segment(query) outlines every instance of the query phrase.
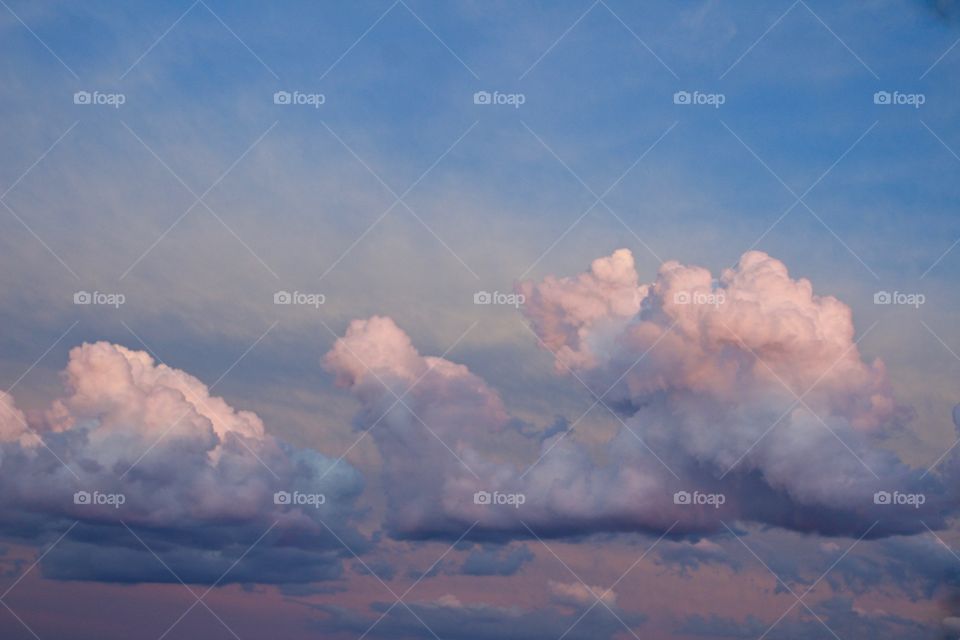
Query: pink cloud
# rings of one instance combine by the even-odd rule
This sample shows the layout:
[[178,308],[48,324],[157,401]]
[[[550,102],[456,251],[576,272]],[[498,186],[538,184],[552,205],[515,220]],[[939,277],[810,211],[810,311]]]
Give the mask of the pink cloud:
[[[353,504],[363,485],[358,473],[346,462],[337,462],[314,451],[292,447],[269,434],[257,414],[232,407],[193,375],[155,362],[148,353],[101,341],[72,348],[63,377],[67,393],[52,402],[35,426],[36,435],[28,434],[8,395],[0,396],[7,412],[19,420],[0,423],[3,433],[0,501],[10,506],[0,524],[15,535],[37,535],[36,529],[58,519],[101,528],[93,542],[67,541],[50,562],[64,562],[51,572],[73,578],[127,581],[135,577],[144,548],[130,545],[129,525],[149,539],[154,530],[159,537],[172,536],[178,543],[161,547],[178,570],[198,581],[213,580],[230,564],[229,555],[220,555],[239,540],[254,540],[273,524],[283,535],[276,562],[315,568],[300,575],[289,572],[285,581],[297,582],[335,574],[340,546],[320,520],[327,519],[361,549],[364,544],[352,529]],[[324,497],[307,507],[275,501],[276,491]],[[144,558],[147,575],[165,580],[173,579],[151,555]],[[123,497],[121,502],[76,501],[75,492]],[[205,537],[174,534],[204,529]],[[214,540],[217,553],[204,552]],[[269,554],[271,542],[258,549]]]
[[[518,437],[497,392],[461,364],[418,354],[407,335],[387,317],[354,321],[323,362],[363,403],[362,420],[380,449],[390,504],[390,526],[398,535],[416,537],[460,533],[470,522],[493,535],[528,536],[527,525],[547,535],[630,529],[663,530],[677,521],[677,530],[717,530],[722,518],[752,520],[804,530],[823,528],[839,534],[862,532],[878,516],[872,494],[883,486],[929,491],[927,516],[936,518],[934,505],[953,507],[940,482],[908,467],[881,445],[883,430],[896,428],[897,408],[881,361],[864,362],[855,343],[851,309],[834,297],[816,295],[809,280],[791,278],[784,264],[760,252],[749,252],[715,281],[708,270],[667,261],[651,284],[641,284],[629,250],[595,260],[586,274],[517,285],[527,301],[523,311],[546,346],[555,354],[559,373],[571,368],[608,404],[618,410],[625,427],[597,450],[562,434],[529,444],[541,459],[525,470],[495,455]],[[723,509],[676,504],[674,492],[723,494]],[[522,508],[474,503],[475,491],[525,496]],[[885,518],[889,531],[917,530],[919,519]],[[395,399],[413,385],[402,403]]]
[[577,609],[592,606],[598,598],[609,607],[616,607],[617,596],[615,592],[598,586],[590,586],[577,582],[566,583],[549,580],[547,586],[552,599],[555,603]]

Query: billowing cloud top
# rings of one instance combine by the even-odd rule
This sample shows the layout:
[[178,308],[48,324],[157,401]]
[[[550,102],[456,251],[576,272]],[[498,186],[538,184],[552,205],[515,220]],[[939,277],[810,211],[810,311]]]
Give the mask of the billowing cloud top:
[[[379,445],[392,504],[390,525],[396,535],[412,537],[459,535],[467,524],[477,521],[476,535],[507,536],[549,535],[618,530],[664,531],[676,522],[676,532],[718,530],[724,521],[740,519],[834,534],[860,535],[878,521],[870,535],[914,532],[956,508],[944,489],[956,476],[956,461],[947,461],[940,479],[908,467],[883,446],[883,439],[907,413],[896,406],[882,362],[864,362],[856,344],[851,309],[833,297],[815,295],[810,281],[791,278],[784,264],[761,252],[749,252],[715,281],[708,270],[667,261],[651,284],[641,284],[628,249],[594,261],[589,271],[575,277],[520,283],[517,288],[527,298],[523,311],[543,343],[555,354],[558,371],[572,370],[621,421],[622,430],[601,448],[587,447],[575,435],[559,434],[529,445],[538,453],[527,470],[495,457],[493,441],[505,446],[517,436],[497,392],[464,367],[443,359],[420,356],[402,330],[386,317],[354,321],[324,360],[341,384],[353,390],[364,405],[361,421]],[[923,505],[886,505],[876,492],[923,494]],[[491,504],[473,496],[475,492],[491,493]]]
[[526,297],[525,313],[531,319],[541,338],[548,347],[554,350],[567,366],[589,367],[598,365],[598,352],[606,352],[610,346],[596,341],[601,333],[621,330],[639,312],[642,302],[648,296],[649,286],[640,284],[631,252],[621,248],[610,256],[594,260],[589,271],[574,278],[547,277],[539,286],[528,282],[519,287]]
[[757,250],[744,254],[735,269],[726,269],[717,282],[706,269],[670,261],[663,264],[654,283],[640,286],[630,251],[622,249],[607,257],[594,260],[590,271],[575,278],[547,278],[541,283],[523,282],[519,288],[527,297],[525,311],[543,341],[556,353],[558,369],[569,367],[594,374],[598,382],[612,383],[624,374],[616,365],[629,366],[661,339],[664,347],[649,355],[650,365],[640,364],[626,375],[620,397],[641,398],[660,392],[706,394],[721,400],[741,401],[744,390],[769,393],[792,392],[801,395],[812,387],[809,399],[829,404],[830,411],[842,414],[857,428],[872,429],[889,420],[894,407],[881,361],[863,364],[855,342],[851,309],[834,297],[814,295],[810,281],[791,279],[784,264]]
[[13,397],[7,393],[0,390],[0,443],[20,441],[26,446],[32,439],[35,443],[35,439],[31,438],[25,415],[15,405]]

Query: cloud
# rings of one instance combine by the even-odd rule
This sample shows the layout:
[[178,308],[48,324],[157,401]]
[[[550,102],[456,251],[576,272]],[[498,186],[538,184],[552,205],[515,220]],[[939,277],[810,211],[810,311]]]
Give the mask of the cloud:
[[856,595],[868,593],[884,580],[890,580],[898,589],[912,600],[931,600],[946,588],[952,594],[960,584],[960,566],[952,552],[931,535],[926,536],[894,537],[875,543],[871,553],[851,554],[824,579],[836,590],[846,589]]
[[320,605],[315,607],[324,617],[313,625],[322,633],[332,635],[339,633],[355,636],[363,634],[375,638],[447,638],[451,640],[476,640],[501,637],[529,640],[564,637],[576,640],[594,640],[611,639],[626,632],[625,625],[634,630],[646,621],[645,615],[618,612],[619,620],[602,607],[596,607],[581,618],[582,611],[564,612],[551,607],[534,610],[526,610],[516,607],[501,607],[480,603],[464,603],[453,595],[444,595],[430,603],[409,603],[409,609],[403,606],[396,606],[386,612],[391,603],[373,603],[373,616],[365,616],[336,606]]
[[881,611],[867,612],[856,607],[852,599],[838,596],[834,596],[809,605],[816,616],[786,617],[779,621],[775,615],[772,619],[763,621],[751,614],[741,621],[713,614],[705,616],[697,614],[688,617],[677,627],[677,632],[685,635],[710,638],[754,638],[767,634],[771,637],[782,637],[809,640],[832,635],[838,637],[865,637],[893,640],[899,638],[938,638],[937,633],[933,626],[918,621]]
[[[594,262],[589,273],[573,278],[521,284],[518,288],[527,296],[526,314],[555,356],[558,368],[575,370],[598,394],[610,389],[605,401],[619,409],[652,450],[662,453],[669,466],[702,468],[714,479],[730,473],[753,485],[758,497],[777,492],[792,501],[793,513],[842,512],[831,527],[852,533],[883,513],[870,508],[875,490],[887,487],[923,493],[942,508],[947,501],[942,484],[921,481],[922,473],[911,469],[882,447],[882,432],[896,428],[905,412],[896,406],[882,361],[864,362],[858,350],[851,309],[834,297],[816,295],[809,280],[791,278],[785,264],[757,250],[745,253],[735,268],[725,270],[715,281],[708,270],[671,261],[663,264],[654,283],[636,286],[630,254],[622,250]],[[761,501],[741,506],[748,518],[794,526],[803,525]],[[607,305],[585,305],[579,302],[590,287]],[[630,290],[640,299],[635,309],[609,302],[626,298]],[[889,527],[919,529],[918,518]],[[857,512],[871,512],[864,518],[841,517]]]
[[[658,392],[689,393],[734,403],[753,399],[745,391],[781,396],[785,385],[800,394],[816,384],[807,402],[827,405],[832,414],[840,414],[859,429],[870,430],[891,419],[894,406],[881,361],[864,364],[853,341],[854,331],[851,309],[831,296],[815,296],[810,281],[791,279],[784,264],[756,250],[744,254],[736,268],[726,270],[716,282],[708,270],[671,261],[662,264],[655,283],[639,286],[630,251],[620,249],[609,257],[595,260],[590,271],[575,278],[547,278],[541,283],[523,282],[519,287],[529,299],[524,309],[541,338],[554,351],[559,371],[571,368],[589,375],[593,381],[612,384],[659,339],[666,342],[628,373],[614,388],[614,396],[639,406]],[[719,447],[723,464],[733,464],[742,451]],[[606,304],[583,304],[584,289]],[[611,288],[608,279],[616,273],[617,288]],[[631,298],[632,304],[614,302]]]
[[740,621],[713,614],[707,616],[694,614],[685,619],[677,629],[678,633],[691,636],[717,638],[756,638],[763,634],[769,626],[750,614],[744,620]]
[[598,343],[587,346],[597,335],[622,329],[640,310],[642,301],[647,297],[649,286],[640,286],[631,251],[620,249],[607,258],[594,260],[589,271],[574,278],[558,278],[549,276],[537,286],[525,282],[519,288],[526,297],[524,312],[531,320],[544,343],[558,354],[557,370],[562,370],[561,360],[568,366],[588,367],[597,365],[597,351],[605,351],[610,345]]
[[0,391],[0,443],[13,442],[19,441],[22,446],[34,446],[40,443],[30,433],[26,418],[23,412],[16,407],[13,397],[8,393]]
[[[351,526],[353,503],[362,489],[362,479],[354,469],[311,450],[298,449],[269,435],[258,415],[232,407],[188,373],[156,363],[147,353],[100,341],[72,349],[63,377],[67,393],[53,402],[34,426],[49,451],[25,443],[6,427],[3,454],[0,527],[12,536],[59,535],[74,521],[78,525],[43,562],[43,570],[50,577],[112,581],[176,581],[151,552],[156,552],[184,581],[214,582],[246,551],[245,560],[223,577],[224,581],[301,582],[339,576],[339,555],[346,552],[325,526],[326,522],[361,552],[367,545]],[[289,493],[293,504],[275,503],[277,491]]]
[[464,366],[442,358],[422,357],[412,345],[408,336],[389,318],[375,316],[366,320],[355,320],[324,358],[324,366],[335,374],[337,382],[356,394],[363,407],[357,426],[368,430],[381,451],[384,487],[390,506],[385,521],[392,531],[416,534],[432,520],[442,529],[451,531],[459,526],[435,516],[447,509],[455,511],[459,502],[472,498],[477,482],[469,470],[472,464],[489,464],[480,457],[479,441],[492,438],[507,427],[509,417],[498,394]]
[[550,580],[547,585],[551,598],[555,603],[572,608],[579,609],[591,606],[599,599],[603,603],[612,608],[616,606],[617,595],[614,591],[595,586],[590,587],[578,582],[566,583]]
[[382,580],[389,581],[393,580],[397,573],[397,569],[391,564],[385,561],[379,560],[372,560],[364,563],[358,562],[352,564],[352,568],[358,575],[374,575]]
[[[872,527],[870,537],[923,531],[922,519],[935,528],[956,505],[946,488],[957,476],[956,455],[942,462],[940,477],[910,468],[883,445],[884,436],[900,428],[909,411],[895,402],[882,361],[865,362],[857,348],[851,309],[834,297],[816,295],[809,280],[791,278],[784,264],[758,251],[749,252],[715,281],[708,270],[667,261],[651,284],[640,284],[629,250],[618,250],[578,276],[518,284],[527,301],[523,310],[543,343],[554,353],[558,372],[572,371],[618,416],[623,428],[601,446],[588,446],[571,434],[556,434],[542,440],[516,429],[497,392],[463,365],[418,353],[405,332],[386,316],[353,321],[323,360],[325,365],[362,402],[357,427],[369,430],[381,453],[389,503],[387,527],[397,538],[457,537],[476,521],[473,536],[500,539],[616,531],[662,532],[675,524],[674,533],[725,531],[721,521],[741,519],[803,531],[858,537]],[[923,505],[875,504],[875,492],[923,495]],[[537,453],[527,470],[503,456],[521,437],[521,449]],[[495,496],[523,495],[523,503],[476,504],[477,490]],[[689,493],[694,504],[677,504],[676,491]]]
[[466,575],[481,576],[510,576],[515,574],[527,563],[534,559],[534,555],[525,544],[512,549],[502,548],[490,545],[482,548],[473,550],[464,561],[461,568],[461,572]]
[[742,563],[729,555],[723,547],[709,539],[702,539],[694,543],[687,541],[674,542],[665,540],[658,547],[658,557],[665,565],[673,567],[682,575],[689,575],[705,564],[726,564],[738,571]]

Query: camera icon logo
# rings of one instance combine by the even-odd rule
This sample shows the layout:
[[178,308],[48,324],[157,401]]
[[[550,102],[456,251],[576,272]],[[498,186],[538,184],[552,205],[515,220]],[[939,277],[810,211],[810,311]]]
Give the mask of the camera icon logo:
[[492,97],[490,92],[484,91],[478,91],[473,94],[473,100],[474,104],[479,105],[488,105],[492,103]]
[[276,491],[273,498],[274,504],[281,505],[290,505],[292,502],[292,496],[290,492],[284,491]]
[[76,91],[73,96],[73,100],[74,104],[81,105],[86,105],[91,104],[92,100],[91,92],[85,91]]
[[691,104],[692,98],[690,92],[686,91],[678,91],[673,94],[673,100],[674,104],[681,105],[686,105]]
[[73,496],[73,500],[74,504],[81,505],[87,505],[91,504],[91,494],[86,491],[76,491]]
[[875,293],[873,297],[874,303],[878,305],[888,305],[892,303],[892,296],[889,292],[885,291],[880,291]]
[[481,505],[490,505],[492,502],[492,496],[490,492],[480,490],[474,493],[473,498],[474,504]]
[[286,291],[279,291],[274,294],[274,304],[283,305],[287,305],[292,304],[292,294]]
[[677,304],[690,304],[690,293],[686,291],[681,291],[674,294],[674,302]]
[[287,105],[291,104],[292,100],[292,93],[285,91],[276,91],[273,95],[273,100],[274,104],[281,105]]
[[92,297],[90,293],[85,291],[79,291],[74,293],[73,300],[74,304],[79,305],[88,305],[92,303]]
[[874,504],[881,505],[887,505],[891,504],[891,499],[892,497],[890,493],[886,491],[876,491],[873,498]]
[[676,491],[673,496],[673,500],[674,504],[681,505],[690,505],[692,502],[692,497],[690,493],[686,491]]
[[874,104],[881,105],[886,105],[891,104],[892,96],[890,92],[884,91],[878,91],[874,93],[873,98]]
[[492,304],[492,294],[486,291],[479,291],[474,294],[474,304],[481,305],[487,305]]

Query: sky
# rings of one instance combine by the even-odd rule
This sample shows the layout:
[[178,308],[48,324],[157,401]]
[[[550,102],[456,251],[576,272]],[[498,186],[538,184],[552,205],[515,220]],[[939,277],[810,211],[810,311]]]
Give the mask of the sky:
[[0,599],[0,636],[17,640],[320,638],[590,640],[741,638],[960,638],[960,299],[953,284],[960,274],[960,6],[952,0],[720,2],[535,1],[83,2],[0,0]]

